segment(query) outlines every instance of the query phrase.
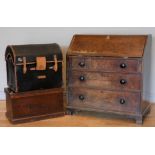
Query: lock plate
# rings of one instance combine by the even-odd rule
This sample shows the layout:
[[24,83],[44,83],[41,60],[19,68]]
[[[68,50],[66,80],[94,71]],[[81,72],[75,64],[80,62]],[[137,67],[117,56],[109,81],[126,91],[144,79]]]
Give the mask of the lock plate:
[[36,70],[46,70],[46,57],[36,57]]

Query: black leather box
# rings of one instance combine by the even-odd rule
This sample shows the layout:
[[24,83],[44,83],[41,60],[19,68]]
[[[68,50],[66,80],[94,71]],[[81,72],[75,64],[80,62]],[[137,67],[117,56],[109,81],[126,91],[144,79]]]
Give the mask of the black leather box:
[[42,44],[20,45],[15,45],[7,46],[5,54],[6,65],[7,71],[7,83],[9,88],[15,92],[21,92],[33,90],[43,89],[58,88],[62,86],[62,60],[63,62],[62,52],[58,44],[52,43],[54,44]]

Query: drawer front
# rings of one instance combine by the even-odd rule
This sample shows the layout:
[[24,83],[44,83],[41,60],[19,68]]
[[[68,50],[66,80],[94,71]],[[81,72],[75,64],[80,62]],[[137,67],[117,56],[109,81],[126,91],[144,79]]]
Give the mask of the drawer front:
[[107,110],[125,112],[131,112],[135,113],[137,110],[140,103],[140,93],[134,93],[114,91],[110,91],[98,90],[82,88],[69,88],[69,100],[68,105],[73,107],[90,108],[103,110]]
[[72,70],[73,69],[77,69],[81,70],[82,68],[82,70],[91,69],[91,58],[87,57],[78,57],[74,56],[76,57],[69,57],[69,63],[71,64],[69,64]]
[[102,89],[115,90],[119,90],[136,91],[140,91],[142,86],[141,83],[141,75],[139,74],[129,74],[113,73],[109,73],[99,72],[101,73],[94,72],[76,71],[71,71],[71,75],[69,79],[69,86],[74,87],[90,87]]
[[98,71],[111,72],[119,72],[134,73],[138,73],[142,72],[142,61],[138,59],[127,59],[113,58],[95,57],[70,57],[71,61],[71,68],[74,69]]

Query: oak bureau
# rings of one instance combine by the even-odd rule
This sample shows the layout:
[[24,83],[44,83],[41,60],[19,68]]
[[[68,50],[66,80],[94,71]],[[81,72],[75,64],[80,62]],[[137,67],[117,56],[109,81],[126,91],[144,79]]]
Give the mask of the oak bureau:
[[135,119],[137,123],[143,123],[143,118],[150,110],[150,104],[144,101],[143,91],[148,84],[146,79],[149,74],[150,51],[151,43],[151,35],[74,35],[67,53],[67,109],[71,112],[80,110],[89,111],[103,112],[123,115],[124,117],[131,118]]

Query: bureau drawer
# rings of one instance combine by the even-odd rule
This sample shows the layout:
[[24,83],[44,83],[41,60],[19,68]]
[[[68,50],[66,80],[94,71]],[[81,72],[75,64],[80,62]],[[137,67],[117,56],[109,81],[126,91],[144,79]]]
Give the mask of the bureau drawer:
[[128,59],[118,58],[94,57],[82,57],[72,56],[71,58],[70,56],[71,67],[72,69],[89,70],[109,72],[118,72],[135,73],[142,72],[142,61],[139,59]]
[[69,62],[70,63],[69,66],[71,69],[81,69],[79,70],[83,69],[81,70],[91,69],[91,58],[87,57],[79,56],[80,57],[76,56],[70,56],[69,59],[68,63]]
[[99,72],[101,73],[95,72],[75,71],[71,71],[71,75],[69,79],[69,86],[74,87],[87,87],[92,88],[90,87],[96,88],[112,90],[118,90],[135,91],[140,91],[142,86],[141,83],[141,74],[129,74],[113,73],[109,73]]
[[69,88],[69,94],[68,106],[86,108],[102,109],[107,110],[125,112],[131,112],[135,113],[140,103],[140,93],[133,93],[117,91],[108,91],[91,89],[81,88]]

